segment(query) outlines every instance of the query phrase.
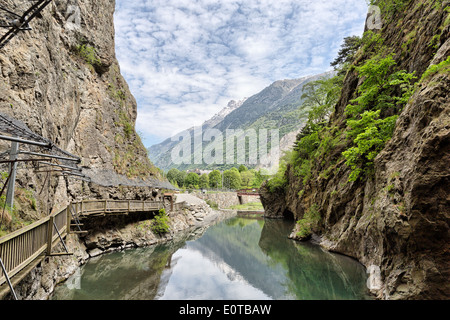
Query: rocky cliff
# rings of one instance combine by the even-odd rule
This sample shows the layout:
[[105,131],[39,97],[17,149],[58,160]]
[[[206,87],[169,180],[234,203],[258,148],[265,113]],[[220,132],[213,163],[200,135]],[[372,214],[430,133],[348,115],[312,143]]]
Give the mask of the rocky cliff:
[[[101,1],[85,0],[63,1],[54,0],[31,23],[32,30],[21,32],[0,51],[0,111],[23,122],[34,132],[54,142],[58,147],[80,157],[82,170],[95,182],[88,185],[71,178],[52,178],[48,198],[38,194],[45,181],[45,174],[36,174],[29,170],[19,170],[18,182],[21,187],[34,191],[38,206],[36,214],[41,214],[49,198],[51,208],[58,209],[74,198],[87,198],[108,196],[111,190],[100,190],[102,186],[111,188],[120,184],[127,186],[162,186],[159,170],[149,162],[146,150],[134,129],[137,112],[136,102],[121,74],[115,52],[113,15],[116,1]],[[31,6],[29,1],[1,0],[2,6],[14,12],[22,13]],[[9,19],[7,11],[2,11],[3,22]],[[7,144],[2,147],[3,151],[8,148]]]
[[[450,46],[450,30],[449,1],[402,1],[377,1],[382,9],[383,29],[376,31],[377,39],[382,39],[384,48],[390,48],[398,68],[417,76],[414,93],[399,115],[392,137],[374,160],[372,174],[367,178],[350,181],[351,169],[341,155],[350,142],[342,136],[340,143],[336,143],[312,165],[310,178],[305,184],[290,164],[285,173],[287,183],[284,189],[270,192],[266,186],[262,199],[268,216],[276,218],[289,217],[299,220],[314,211],[321,219],[313,228],[313,239],[321,243],[326,248],[355,258],[364,264],[381,285],[373,288],[373,293],[382,299],[448,299],[450,294],[449,279],[450,275],[448,254],[449,237],[450,201],[449,195],[450,175],[448,165],[450,161],[450,105],[448,97],[450,90],[449,64]],[[342,132],[347,129],[346,106],[360,94],[359,90],[363,82],[355,68],[350,68],[345,79],[340,99],[327,126],[337,128]],[[366,46],[358,51],[353,66],[361,65],[370,58],[370,48]],[[298,238],[296,229],[292,233],[292,238]]]

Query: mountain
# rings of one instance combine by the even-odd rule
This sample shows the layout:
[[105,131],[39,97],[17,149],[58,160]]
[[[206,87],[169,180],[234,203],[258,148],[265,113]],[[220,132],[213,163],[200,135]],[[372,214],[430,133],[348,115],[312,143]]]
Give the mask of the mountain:
[[[172,141],[174,138],[170,138],[160,143],[152,146],[148,149],[150,158],[155,164],[155,165],[164,170],[170,169],[170,162],[171,164],[170,156],[172,149],[179,143]],[[235,110],[240,107],[245,100],[239,101],[231,100],[228,105],[210,119],[204,122],[202,126],[204,128],[212,128],[216,125],[220,123],[226,116]],[[187,131],[190,135],[194,135],[194,127],[187,129]]]
[[[283,151],[293,145],[285,141],[294,142],[296,134],[304,124],[309,111],[301,109],[303,88],[306,84],[324,77],[329,77],[335,73],[327,72],[297,79],[281,80],[275,82],[260,92],[246,99],[238,101],[231,100],[228,105],[213,117],[202,124],[201,129],[190,128],[170,138],[159,144],[154,145],[149,148],[149,157],[156,166],[166,171],[172,168],[176,168],[180,170],[195,169],[223,169],[238,165],[236,164],[207,164],[204,160],[202,165],[192,160],[188,163],[178,164],[174,162],[172,153],[176,147],[180,148],[179,136],[188,135],[192,137],[192,143],[191,154],[203,153],[208,145],[207,141],[201,146],[203,150],[199,150],[198,144],[193,144],[194,140],[202,139],[200,135],[204,133],[209,129],[221,132],[225,138],[227,130],[242,130],[245,134],[245,130],[253,130],[257,133],[264,129],[269,130],[278,129]],[[255,167],[255,165],[246,163],[250,167]]]
[[223,121],[230,113],[242,106],[243,102],[244,103],[246,99],[245,97],[244,99],[239,101],[231,100],[225,108],[221,110],[221,111],[203,124],[203,127],[207,127],[212,128]]

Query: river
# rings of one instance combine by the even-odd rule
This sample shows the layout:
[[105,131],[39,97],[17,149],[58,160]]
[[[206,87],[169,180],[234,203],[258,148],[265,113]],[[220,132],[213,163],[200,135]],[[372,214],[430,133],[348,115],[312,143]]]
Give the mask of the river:
[[304,300],[355,300],[369,299],[366,283],[367,275],[363,266],[351,258],[328,252],[316,245],[309,243],[300,243],[286,238],[294,226],[292,222],[251,218],[235,217],[210,227],[191,231],[180,235],[169,243],[147,248],[132,249],[108,254],[92,259],[63,284],[57,287],[52,299],[57,300]]

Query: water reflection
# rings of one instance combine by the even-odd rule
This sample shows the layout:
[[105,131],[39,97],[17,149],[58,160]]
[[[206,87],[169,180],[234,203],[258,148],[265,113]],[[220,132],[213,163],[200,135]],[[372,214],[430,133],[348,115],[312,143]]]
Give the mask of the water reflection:
[[176,241],[155,247],[112,253],[91,261],[80,269],[80,274],[76,275],[63,285],[57,288],[53,299],[75,300],[79,299],[128,300],[158,299],[181,300],[195,299],[212,300],[227,299],[231,300],[298,299],[367,299],[366,276],[364,268],[352,259],[323,251],[320,247],[306,243],[298,243],[286,238],[292,228],[292,223],[275,220],[260,220],[236,217],[209,228],[184,235]]

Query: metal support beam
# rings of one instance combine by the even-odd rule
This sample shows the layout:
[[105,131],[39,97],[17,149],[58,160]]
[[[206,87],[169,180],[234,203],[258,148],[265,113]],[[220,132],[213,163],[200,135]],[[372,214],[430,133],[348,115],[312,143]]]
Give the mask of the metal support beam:
[[19,138],[12,137],[8,136],[0,135],[0,139],[9,141],[16,142],[33,145],[49,148],[52,148],[51,143],[45,143],[27,140]]
[[86,176],[82,174],[69,171],[61,171],[61,174],[64,175],[76,176],[77,177],[86,178],[86,180],[89,180]]
[[51,255],[52,247],[53,243],[52,238],[53,240],[53,229],[54,217],[52,214],[49,218],[49,220],[47,232],[47,246],[46,255]]
[[39,153],[24,151],[20,151],[21,154],[24,154],[37,156],[51,158],[63,160],[76,162],[79,163],[81,162],[81,159],[76,159],[72,158],[64,157],[53,155]]
[[[14,202],[15,185],[16,179],[17,166],[17,162],[12,162],[10,165],[10,178],[8,182],[8,185],[6,199],[6,203],[9,207],[11,211],[12,210]],[[11,145],[10,156],[10,160],[15,161],[13,160],[17,160],[18,153],[19,147],[19,143],[17,142],[12,142]]]
[[78,175],[71,173],[63,173],[57,177],[65,177],[70,178],[81,181],[88,182],[88,183],[93,182],[87,177],[83,177],[82,175]]
[[19,300],[18,299],[12,284],[8,275],[5,267],[1,258],[0,259],[0,264],[9,287],[10,287],[11,292],[15,300]]
[[36,162],[47,161],[49,160],[44,158],[40,159],[33,159],[29,158],[31,159],[23,159],[7,160],[0,160],[0,164],[4,163],[23,162]]
[[[34,19],[52,0],[37,0],[28,10],[24,12],[22,16],[18,16],[15,12],[14,15],[18,17],[10,28],[0,39],[0,49],[1,49],[18,34],[21,30],[27,30],[31,29],[29,26],[30,21]],[[4,10],[10,12],[7,10],[3,7],[0,7]]]
[[59,255],[57,256],[64,255],[73,255],[73,253],[70,253],[60,233],[54,220],[53,221],[53,226],[55,229],[63,246],[66,251],[66,253],[49,253],[48,255],[52,256]]
[[83,171],[79,168],[67,166],[56,164],[45,162],[38,162],[41,164],[55,167],[59,167],[73,170],[77,171],[81,171],[79,172]]

